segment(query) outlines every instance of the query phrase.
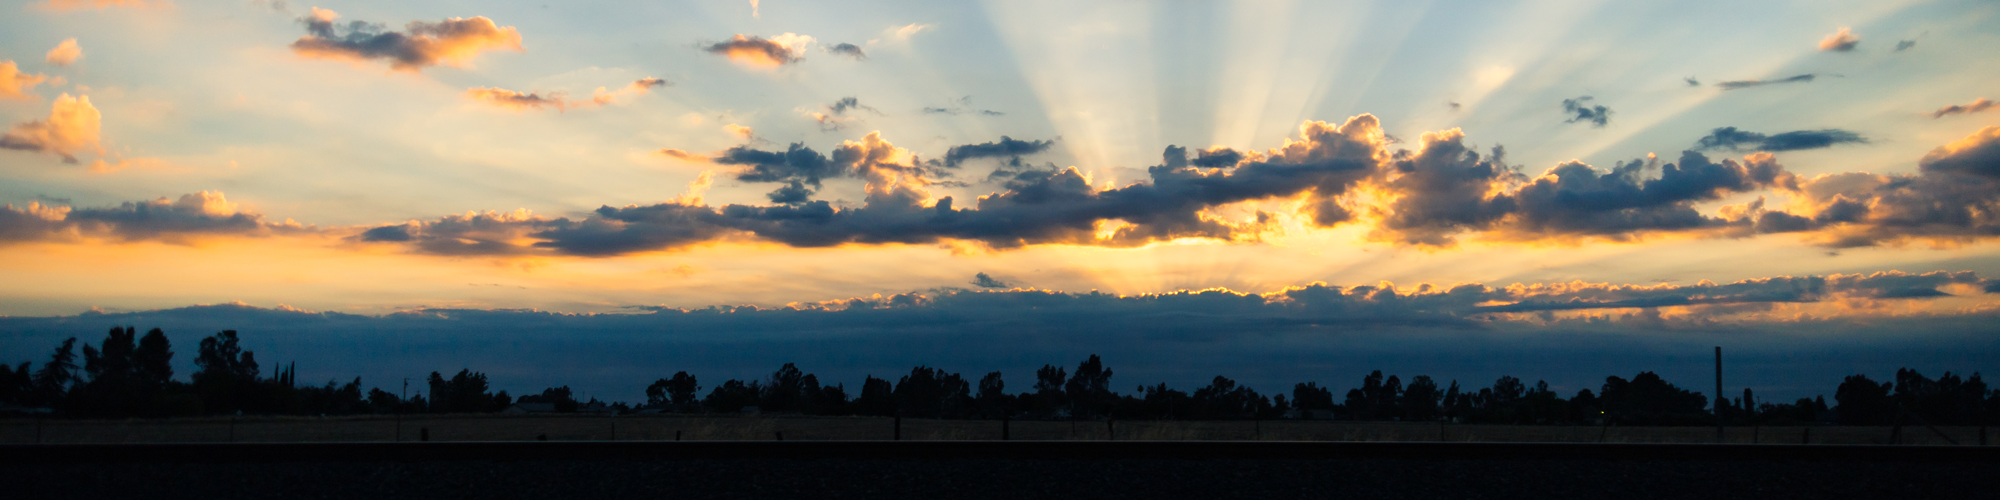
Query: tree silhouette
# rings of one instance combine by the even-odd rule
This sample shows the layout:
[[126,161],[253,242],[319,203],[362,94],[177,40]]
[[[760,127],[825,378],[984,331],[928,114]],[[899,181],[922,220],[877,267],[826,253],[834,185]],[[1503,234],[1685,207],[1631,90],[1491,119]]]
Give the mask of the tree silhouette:
[[1010,397],[1005,392],[1005,386],[1001,372],[996,371],[986,374],[979,382],[977,388],[976,402],[979,416],[986,418],[998,418],[1008,416],[1011,405]]
[[74,349],[77,339],[73,337],[64,341],[52,354],[50,360],[44,364],[43,368],[35,373],[34,380],[37,403],[53,405],[61,401],[77,378]]
[[1408,420],[1428,421],[1437,419],[1440,415],[1439,403],[1443,395],[1431,377],[1419,375],[1413,378],[1409,385],[1404,390],[1398,405],[1402,417]]
[[685,371],[679,371],[672,378],[659,379],[647,388],[649,405],[657,406],[664,403],[668,403],[676,405],[690,405],[696,403],[698,392],[701,388],[696,377]]
[[894,393],[893,385],[887,380],[870,376],[866,376],[863,383],[861,394],[855,401],[856,411],[862,415],[885,416],[894,416],[897,411],[897,403]]
[[1114,372],[1105,368],[1099,356],[1093,354],[1080,364],[1064,386],[1066,395],[1070,401],[1073,411],[1079,416],[1103,415],[1108,413],[1110,404],[1115,397],[1111,392],[1109,382]]
[[450,379],[443,378],[439,372],[433,372],[428,379],[430,391],[429,411],[436,413],[473,413],[497,411],[504,408],[506,404],[499,401],[499,395],[490,393],[487,376],[479,372],[473,372],[468,369],[463,369]]
[[746,383],[740,380],[731,379],[726,381],[722,385],[716,386],[704,400],[702,404],[717,411],[732,413],[740,412],[746,407],[758,405],[762,385],[756,381]]

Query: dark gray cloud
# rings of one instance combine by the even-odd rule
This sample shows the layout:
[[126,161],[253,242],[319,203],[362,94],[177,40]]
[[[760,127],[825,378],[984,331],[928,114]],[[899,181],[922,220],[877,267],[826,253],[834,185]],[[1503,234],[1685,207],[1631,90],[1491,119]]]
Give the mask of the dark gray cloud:
[[184,195],[176,199],[161,198],[149,201],[123,203],[117,206],[79,208],[34,204],[19,208],[9,205],[0,210],[0,243],[69,239],[81,236],[113,238],[126,241],[149,240],[175,242],[202,235],[260,235],[274,232],[297,232],[314,230],[310,227],[265,222],[260,215],[239,211],[218,192],[203,192]]
[[839,116],[845,115],[849,110],[863,110],[880,114],[879,111],[872,107],[861,104],[856,97],[849,96],[838,100],[834,103],[827,106],[831,114]]
[[1776,152],[1825,148],[1840,144],[1866,144],[1868,140],[1853,132],[1837,129],[1807,130],[1786,132],[1770,135],[1740,130],[1734,127],[1715,128],[1710,135],[1703,137],[1697,141],[1696,148],[1702,150],[1725,149],[1735,151],[1765,151]]
[[1857,172],[1825,175],[1802,182],[1795,191],[1810,209],[1795,213],[1764,213],[1756,228],[1767,233],[1817,231],[1813,236],[1823,245],[1838,248],[1869,246],[1920,239],[1941,243],[1963,242],[2000,236],[2000,127],[1987,127],[1959,141],[1934,149],[1919,160],[1918,174],[1882,175]]
[[1728,81],[1718,83],[1715,85],[1726,90],[1732,90],[1762,86],[1779,84],[1798,83],[1807,83],[1811,82],[1817,78],[1818,74],[1803,74],[1774,80],[1750,80]]
[[957,166],[968,160],[981,158],[1016,157],[1038,154],[1046,151],[1054,145],[1055,140],[1016,140],[1003,135],[999,141],[983,143],[959,145],[949,148],[944,158],[946,166]]
[[1685,83],[1690,87],[1696,87],[1700,86],[1699,80],[1694,77],[1684,77]]
[[975,279],[970,284],[982,288],[1009,288],[1011,285],[996,279],[987,274],[982,272],[975,275]]
[[1610,112],[1608,107],[1601,105],[1593,105],[1588,102],[1593,100],[1592,96],[1582,96],[1577,98],[1564,100],[1562,104],[1565,112],[1572,115],[1565,123],[1587,122],[1597,127],[1603,127],[1607,125]]
[[[1482,384],[1504,374],[1546,380],[1569,391],[1598,386],[1606,375],[1656,369],[1670,378],[1704,380],[1713,368],[1684,361],[1727,345],[1738,383],[1771,397],[1791,391],[1808,398],[1856,372],[1883,373],[1904,366],[1999,371],[2000,349],[1990,338],[1996,312],[1837,318],[1784,314],[1753,316],[1775,305],[1929,300],[1957,285],[1977,289],[1995,284],[1965,272],[1764,278],[1723,284],[1637,286],[1601,284],[1381,288],[1308,285],[1262,295],[1213,290],[1137,295],[1035,291],[929,291],[780,307],[720,306],[695,309],[648,307],[643,314],[569,314],[516,310],[423,309],[380,316],[258,308],[232,304],[113,314],[0,318],[0,352],[17,354],[10,364],[41,355],[65,337],[100,338],[106,325],[160,326],[183,352],[217,330],[239,330],[246,348],[277,360],[296,359],[302,380],[363,378],[364,384],[388,387],[405,375],[470,367],[492,375],[496,388],[516,393],[563,384],[606,399],[641,399],[646,383],[682,369],[708,380],[759,378],[790,361],[832,383],[850,383],[923,364],[972,373],[996,371],[1023,382],[1043,363],[1068,364],[1098,353],[1126,382],[1194,387],[1219,374],[1279,391],[1301,381],[1348,383],[1374,369]],[[192,356],[179,356],[177,373],[193,372]],[[1597,309],[1584,318],[1548,319],[1558,313],[1573,315]],[[1549,364],[1552,355],[1576,362]]]
[[1917,44],[1917,40],[1899,40],[1894,50],[1896,52],[1902,52],[1914,48]]
[[1931,113],[1934,119],[1950,115],[1960,114],[1975,113],[1987,110],[1996,106],[1996,102],[1985,98],[1978,98],[1970,103],[1963,105],[1952,105],[1941,108]]
[[521,37],[514,27],[498,27],[492,20],[481,16],[470,18],[451,18],[435,23],[414,21],[407,24],[404,32],[389,31],[380,25],[357,21],[341,24],[336,22],[338,15],[331,11],[313,7],[311,15],[299,19],[309,33],[290,44],[293,51],[304,56],[366,60],[385,59],[397,70],[416,71],[426,67],[472,57],[481,51],[499,49],[520,50]]
[[[1596,236],[1622,239],[1636,233],[1719,228],[1733,222],[1702,214],[1693,204],[1717,199],[1730,194],[1788,185],[1793,177],[1767,155],[1738,161],[1725,158],[1719,162],[1693,151],[1684,152],[1677,163],[1662,163],[1655,159],[1632,160],[1605,171],[1572,160],[1531,179],[1504,163],[1504,150],[1497,148],[1484,157],[1464,145],[1461,132],[1425,134],[1420,154],[1399,156],[1386,166],[1378,185],[1398,198],[1387,206],[1374,237],[1408,244],[1449,246],[1461,232],[1483,232],[1502,239],[1523,240]],[[1657,179],[1648,174],[1658,170]]]
[[841,43],[824,49],[829,53],[851,57],[856,60],[866,60],[867,56],[862,48],[856,45],[849,43]]

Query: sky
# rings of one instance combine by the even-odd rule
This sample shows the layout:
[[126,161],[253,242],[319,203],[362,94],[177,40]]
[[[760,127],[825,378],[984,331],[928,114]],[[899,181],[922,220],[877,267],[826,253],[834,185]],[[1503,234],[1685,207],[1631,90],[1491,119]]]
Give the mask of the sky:
[[622,2],[11,0],[0,12],[0,335],[1,361],[39,360],[64,337],[95,341],[112,325],[166,328],[187,365],[199,337],[234,328],[263,360],[297,361],[305,380],[362,377],[367,385],[472,367],[517,393],[563,383],[609,399],[636,399],[649,381],[685,369],[715,379],[760,377],[786,362],[847,384],[924,364],[974,374],[1001,370],[1023,385],[1034,368],[1102,354],[1123,381],[1194,388],[1223,373],[1272,394],[1309,379],[1344,387],[1374,369],[1482,385],[1506,374],[1572,391],[1647,369],[1704,388],[1714,345],[1731,352],[1731,379],[1783,398],[1827,393],[1847,373],[1995,371],[2000,317],[2000,87],[2000,5],[1989,1],[1501,2]]

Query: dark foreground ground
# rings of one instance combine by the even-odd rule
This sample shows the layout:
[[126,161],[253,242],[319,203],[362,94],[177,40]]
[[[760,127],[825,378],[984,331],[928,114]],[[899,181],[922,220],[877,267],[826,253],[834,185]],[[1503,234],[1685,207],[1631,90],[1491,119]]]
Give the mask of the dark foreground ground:
[[1443,443],[879,443],[383,443],[362,445],[0,446],[0,497],[23,498],[1064,498],[2000,498],[2000,455],[1975,447],[1726,446]]

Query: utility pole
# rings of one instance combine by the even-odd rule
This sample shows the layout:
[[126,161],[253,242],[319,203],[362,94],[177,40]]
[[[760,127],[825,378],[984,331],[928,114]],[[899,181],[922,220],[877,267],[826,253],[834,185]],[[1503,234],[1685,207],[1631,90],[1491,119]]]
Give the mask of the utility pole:
[[396,435],[396,441],[400,443],[401,437],[401,430],[403,415],[409,403],[409,399],[407,394],[409,378],[405,376],[402,381],[402,387],[397,406]]
[[1727,401],[1723,395],[1722,368],[1722,351],[1720,346],[1714,346],[1715,359],[1716,397],[1714,406],[1716,417],[1716,442],[1721,443],[1724,439],[1724,424],[1723,403]]

